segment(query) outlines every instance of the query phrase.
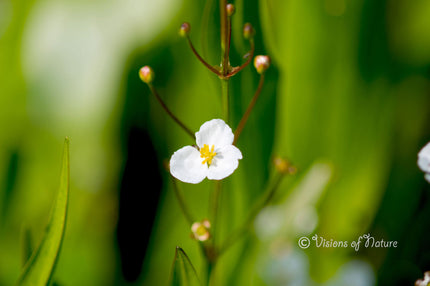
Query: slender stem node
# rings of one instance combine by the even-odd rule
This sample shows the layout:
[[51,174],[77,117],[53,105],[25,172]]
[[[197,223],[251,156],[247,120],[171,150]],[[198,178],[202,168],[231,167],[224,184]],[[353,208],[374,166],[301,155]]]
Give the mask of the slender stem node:
[[250,51],[246,53],[247,58],[245,62],[246,63],[244,63],[238,67],[236,67],[232,68],[231,72],[226,75],[225,77],[229,78],[233,76],[242,70],[251,63],[252,60],[254,56],[255,51],[255,47],[254,40],[252,39],[250,39],[250,47],[251,45]]
[[259,83],[256,91],[248,107],[238,125],[234,133],[234,139],[233,144],[236,144],[239,137],[245,125],[246,124],[251,112],[253,109],[258,98],[261,93],[264,82],[264,74],[261,74],[260,77]]
[[152,84],[148,84],[149,87],[151,91],[154,95],[162,107],[171,118],[187,133],[190,137],[194,139],[195,137],[194,133],[181,121],[174,115],[161,98],[155,88]]

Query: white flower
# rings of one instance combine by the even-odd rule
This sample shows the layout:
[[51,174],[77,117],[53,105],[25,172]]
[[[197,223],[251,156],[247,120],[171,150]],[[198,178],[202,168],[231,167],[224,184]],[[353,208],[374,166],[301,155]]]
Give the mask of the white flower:
[[428,271],[424,273],[424,279],[420,279],[415,282],[415,285],[418,286],[428,286],[430,282],[430,272]]
[[197,148],[192,146],[186,146],[180,149],[173,154],[170,160],[170,172],[176,178],[184,182],[196,184],[200,182],[205,178],[213,180],[220,180],[227,177],[232,174],[239,164],[238,160],[243,158],[239,149],[233,145],[234,135],[230,127],[222,119],[214,119],[204,123],[201,127],[199,131],[195,133]]
[[430,181],[430,141],[426,146],[422,148],[420,152],[418,154],[418,162],[417,162],[420,169],[426,173],[425,176],[426,179],[429,183]]
[[192,233],[192,237],[200,241],[206,241],[210,238],[210,234],[209,230],[211,226],[209,220],[205,219],[200,222],[196,222],[192,224],[191,229]]

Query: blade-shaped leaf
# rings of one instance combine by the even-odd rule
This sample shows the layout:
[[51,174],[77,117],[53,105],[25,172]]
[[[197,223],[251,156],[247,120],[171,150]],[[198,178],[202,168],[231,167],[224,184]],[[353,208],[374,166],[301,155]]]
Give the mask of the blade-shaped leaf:
[[65,231],[68,204],[69,182],[69,175],[70,171],[69,160],[69,140],[67,137],[64,144],[62,169],[60,177],[60,184],[56,201],[51,211],[50,221],[47,227],[43,238],[39,246],[33,253],[25,266],[22,274],[18,281],[17,285],[48,285],[52,277],[59,254]]
[[171,284],[169,285],[176,286],[192,286],[196,285],[200,286],[202,285],[199,280],[196,271],[191,262],[189,258],[181,247],[177,247],[175,253],[172,269],[171,278]]
[[23,267],[25,267],[27,263],[30,259],[33,252],[33,248],[31,234],[29,229],[23,226],[21,235],[22,243],[22,259]]

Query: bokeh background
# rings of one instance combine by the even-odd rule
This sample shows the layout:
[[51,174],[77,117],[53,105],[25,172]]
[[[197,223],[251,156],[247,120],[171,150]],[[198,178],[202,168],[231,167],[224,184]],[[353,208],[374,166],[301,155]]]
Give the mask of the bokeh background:
[[[270,54],[272,62],[261,97],[238,143],[244,157],[234,175],[226,180],[222,194],[220,239],[225,238],[242,222],[253,203],[262,193],[272,175],[271,156],[286,156],[298,167],[298,174],[283,181],[272,206],[265,209],[257,218],[253,232],[220,259],[217,279],[220,285],[411,285],[430,268],[430,217],[429,185],[416,165],[417,153],[430,139],[430,2],[423,0],[323,0],[317,1],[277,0],[235,0],[236,12],[233,18],[231,63],[238,66],[249,47],[240,32],[244,23],[251,22],[256,30],[256,54]],[[138,77],[139,67],[149,63],[156,72],[155,86],[168,105],[194,131],[204,122],[221,116],[220,82],[194,58],[185,41],[176,34],[183,20],[192,23],[191,37],[196,47],[210,63],[218,64],[220,58],[218,1],[164,0],[154,1],[144,0],[106,1],[0,0],[0,285],[14,285],[22,268],[22,236],[28,229],[34,245],[40,240],[54,199],[60,172],[62,143],[65,136],[71,137],[71,189],[67,229],[54,280],[58,285],[166,285],[176,245],[182,246],[201,274],[205,266],[198,245],[189,238],[189,227],[176,202],[169,177],[162,164],[176,149],[194,143],[167,116]],[[350,248],[297,248],[298,237],[316,234],[339,241],[353,241],[366,232],[379,239],[398,241],[398,248],[361,249],[357,252]],[[258,84],[258,75],[251,66],[231,80],[232,127],[236,126]],[[198,185],[179,184],[196,217],[205,219],[213,182],[207,181]]]

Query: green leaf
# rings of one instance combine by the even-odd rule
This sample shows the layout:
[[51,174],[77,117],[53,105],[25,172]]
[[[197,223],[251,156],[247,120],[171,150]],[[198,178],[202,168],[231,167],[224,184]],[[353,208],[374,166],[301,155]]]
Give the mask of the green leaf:
[[22,259],[23,267],[25,267],[27,263],[30,259],[33,252],[32,237],[29,229],[23,226],[21,235],[22,243]]
[[17,285],[48,285],[52,278],[64,236],[66,224],[69,188],[69,175],[70,171],[69,160],[69,139],[66,137],[64,145],[62,169],[60,177],[60,185],[58,191],[58,196],[54,205],[51,211],[50,221],[47,227],[43,238],[39,246],[33,253],[25,266],[21,276],[18,281]]
[[171,279],[171,285],[174,286],[178,285],[183,286],[189,285],[191,286],[198,285],[202,285],[199,280],[196,271],[191,262],[189,258],[184,251],[184,250],[179,247],[176,247],[175,255],[172,268]]

